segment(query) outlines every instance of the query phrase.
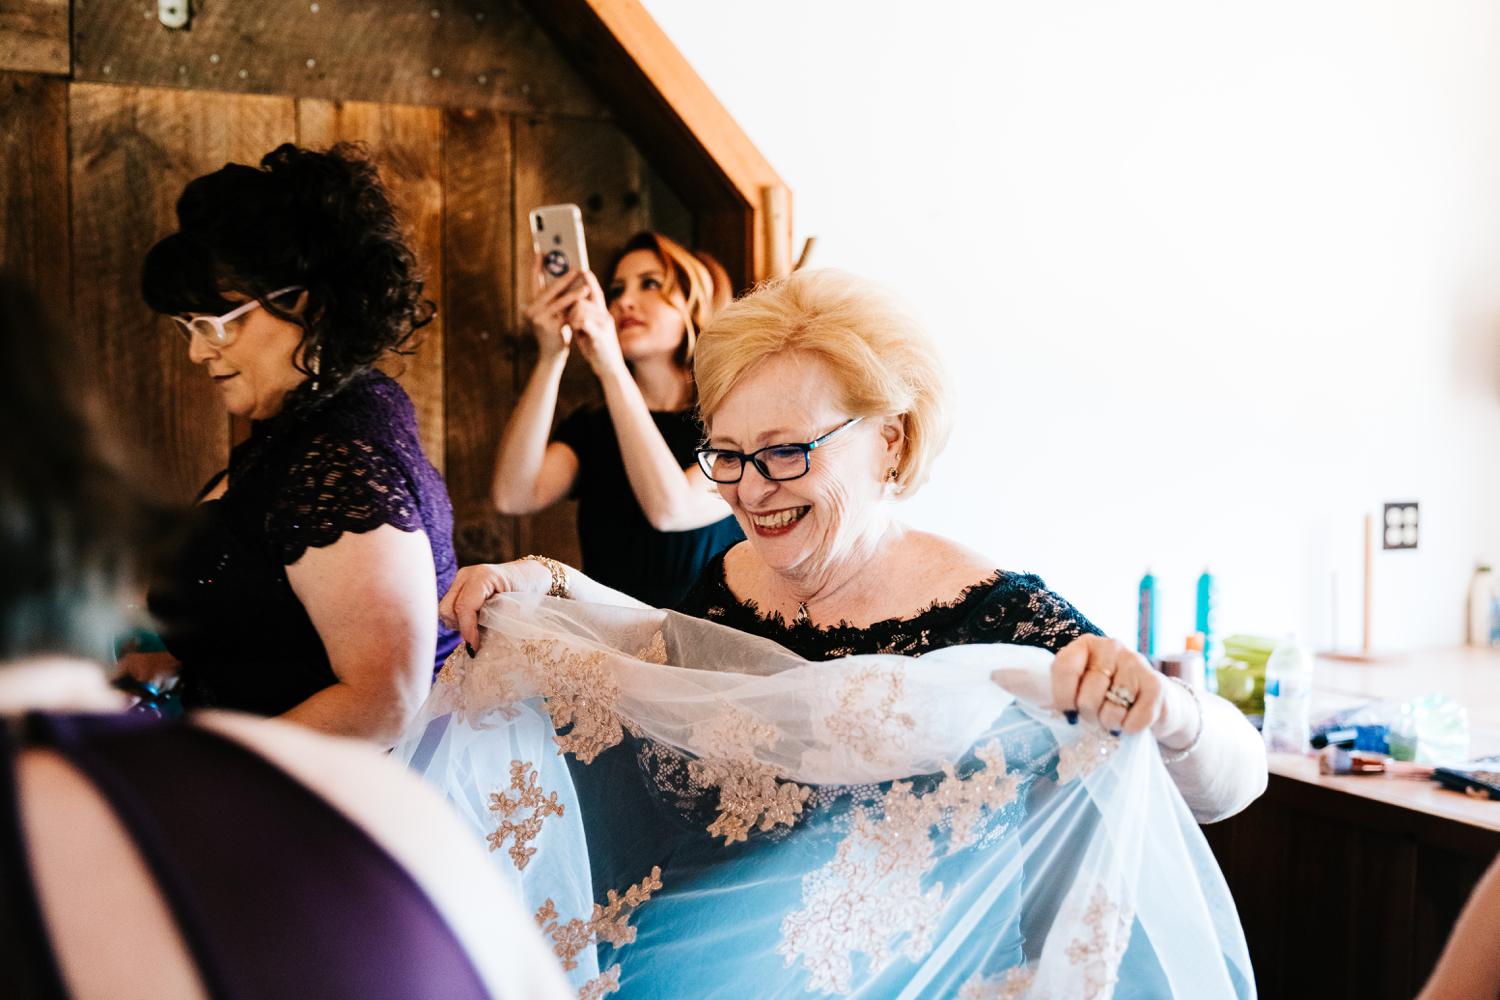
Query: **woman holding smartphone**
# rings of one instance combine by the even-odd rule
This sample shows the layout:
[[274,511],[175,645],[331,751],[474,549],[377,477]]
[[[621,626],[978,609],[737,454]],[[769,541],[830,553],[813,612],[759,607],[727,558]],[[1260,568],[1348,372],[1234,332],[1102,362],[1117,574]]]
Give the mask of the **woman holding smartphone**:
[[[571,496],[579,501],[578,526],[584,570],[595,579],[656,607],[674,606],[713,556],[744,537],[727,506],[697,466],[694,451],[703,436],[695,414],[692,360],[697,333],[730,298],[728,276],[711,256],[693,253],[660,233],[642,232],[629,240],[611,269],[607,293],[590,270],[545,284],[540,259],[535,269],[538,292],[526,312],[538,342],[539,358],[500,440],[491,499],[500,512],[513,515],[535,513]],[[575,345],[601,383],[605,403],[576,410],[549,436],[567,355]]]

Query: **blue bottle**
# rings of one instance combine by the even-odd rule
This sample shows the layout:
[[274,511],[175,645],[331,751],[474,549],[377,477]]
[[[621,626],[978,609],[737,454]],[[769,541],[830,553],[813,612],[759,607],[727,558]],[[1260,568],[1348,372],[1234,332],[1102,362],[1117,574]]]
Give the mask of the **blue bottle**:
[[1138,603],[1138,652],[1150,659],[1154,657],[1155,651],[1156,637],[1159,630],[1159,611],[1156,589],[1156,580],[1149,567],[1139,586]]
[[1217,687],[1215,674],[1212,669],[1216,621],[1217,588],[1214,578],[1206,567],[1197,580],[1195,630],[1203,634],[1203,657],[1207,687],[1210,692],[1215,692]]

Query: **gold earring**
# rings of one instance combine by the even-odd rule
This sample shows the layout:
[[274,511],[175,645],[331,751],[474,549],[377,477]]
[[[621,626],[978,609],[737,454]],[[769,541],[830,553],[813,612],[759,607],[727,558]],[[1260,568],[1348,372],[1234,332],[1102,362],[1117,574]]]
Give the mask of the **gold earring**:
[[898,471],[896,467],[892,466],[886,470],[885,479],[886,483],[895,483],[898,478]]

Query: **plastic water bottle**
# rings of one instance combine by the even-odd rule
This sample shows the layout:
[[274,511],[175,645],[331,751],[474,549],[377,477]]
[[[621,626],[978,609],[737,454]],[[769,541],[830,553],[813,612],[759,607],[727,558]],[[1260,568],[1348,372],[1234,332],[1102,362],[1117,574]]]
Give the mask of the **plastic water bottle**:
[[1268,750],[1274,752],[1304,753],[1308,750],[1310,737],[1310,706],[1314,670],[1312,657],[1291,636],[1277,644],[1266,663],[1265,672],[1265,702],[1262,732]]

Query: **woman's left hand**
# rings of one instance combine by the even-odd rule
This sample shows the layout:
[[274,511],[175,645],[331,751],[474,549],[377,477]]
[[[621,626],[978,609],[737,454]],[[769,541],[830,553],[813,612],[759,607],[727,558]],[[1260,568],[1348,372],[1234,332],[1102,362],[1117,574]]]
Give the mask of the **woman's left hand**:
[[590,271],[583,271],[581,276],[588,289],[570,308],[564,319],[573,332],[573,342],[598,377],[624,371],[625,365],[614,320],[608,309],[605,296],[594,274]]
[[1139,732],[1149,728],[1158,740],[1181,727],[1183,721],[1176,695],[1185,693],[1174,689],[1142,656],[1118,641],[1105,636],[1081,636],[1056,653],[1051,670],[1053,708],[1064,713],[1071,723],[1080,719],[1097,725],[1113,734]]

